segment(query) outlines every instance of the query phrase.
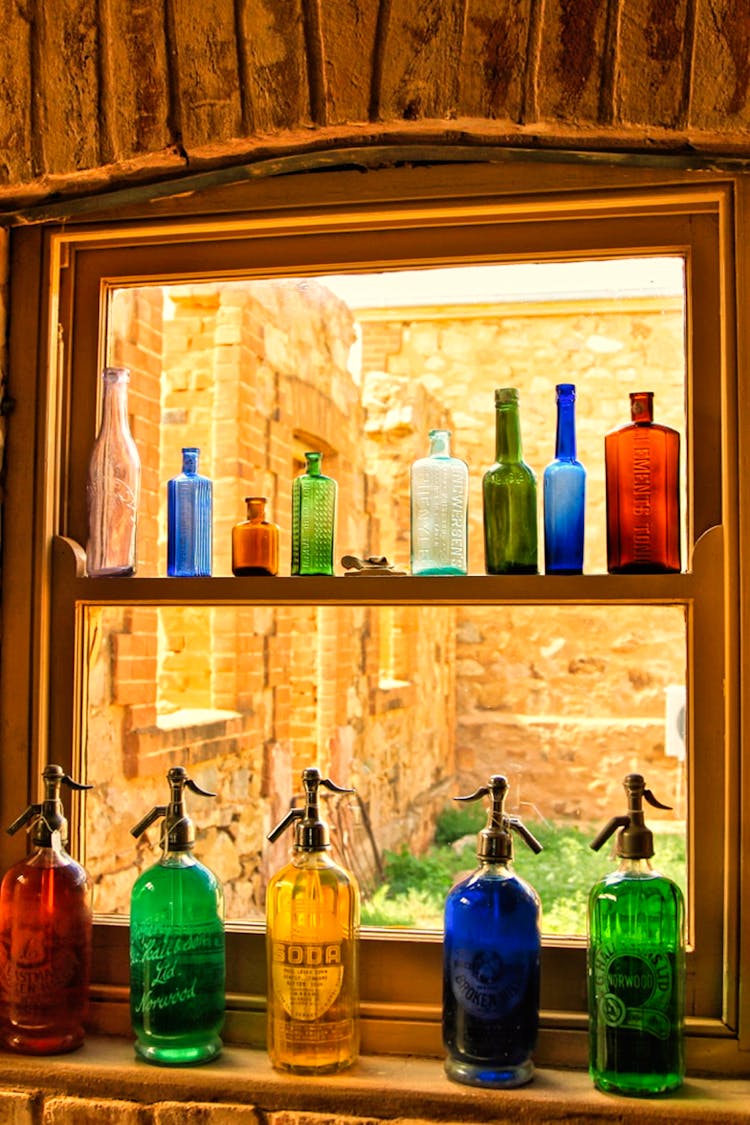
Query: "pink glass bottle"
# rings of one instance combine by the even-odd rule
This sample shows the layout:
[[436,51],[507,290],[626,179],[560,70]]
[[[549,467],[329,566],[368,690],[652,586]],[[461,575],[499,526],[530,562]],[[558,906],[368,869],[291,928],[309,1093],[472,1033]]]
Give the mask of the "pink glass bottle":
[[630,393],[632,422],[605,436],[605,453],[608,572],[613,573],[660,573],[680,571],[679,457],[680,435],[676,430],[653,421],[653,392]]
[[77,789],[91,788],[71,780],[58,765],[49,765],[44,769],[45,801],[31,806],[7,829],[11,834],[32,821],[34,853],[8,870],[0,886],[0,1044],[22,1054],[43,1055],[67,1052],[81,1045],[84,1038],[84,1022],[88,1008],[92,923],[89,881],[85,870],[66,852],[67,826],[60,797],[61,784]]
[[89,576],[131,576],[136,570],[136,525],[140,486],[140,458],[129,428],[127,408],[127,395],[130,371],[123,367],[106,367],[102,375],[103,397],[101,425],[90,456],[87,487],[88,519],[88,539],[86,547],[87,572]]

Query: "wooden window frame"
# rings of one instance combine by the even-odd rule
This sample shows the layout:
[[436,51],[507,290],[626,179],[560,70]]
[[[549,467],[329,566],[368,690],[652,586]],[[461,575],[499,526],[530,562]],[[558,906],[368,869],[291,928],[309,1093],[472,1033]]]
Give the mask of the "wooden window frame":
[[[747,328],[736,316],[737,293],[746,291],[744,177],[730,174],[559,165],[549,162],[462,166],[460,192],[446,169],[414,168],[360,174],[345,171],[224,186],[196,195],[132,209],[80,220],[13,231],[9,392],[16,404],[9,428],[4,550],[4,657],[2,669],[2,817],[8,824],[25,802],[36,798],[38,772],[50,757],[79,772],[85,698],[86,606],[111,604],[258,605],[578,604],[679,605],[686,609],[691,947],[688,960],[688,1065],[731,1074],[746,1068],[750,1045],[749,988],[740,989],[750,938],[740,936],[742,849],[750,831],[741,815],[742,672],[748,624],[739,586],[749,538],[737,467],[748,477],[748,449],[741,442],[743,412],[750,413],[737,371],[747,360]],[[361,584],[332,579],[90,579],[84,576],[85,467],[97,422],[97,370],[102,366],[108,294],[115,287],[198,279],[304,275],[362,269],[521,260],[568,260],[673,253],[685,255],[687,287],[688,570],[680,575],[417,578]],[[440,1055],[441,948],[439,935],[372,930],[362,937],[363,1050]],[[585,942],[547,938],[544,949],[540,1064],[586,1064]],[[262,927],[228,924],[227,1041],[263,1045],[265,977]],[[127,1034],[127,925],[124,919],[100,919],[96,923],[92,1023],[99,1031]],[[2,841],[3,865],[22,855],[23,840]],[[74,850],[82,838],[76,802],[71,819]]]

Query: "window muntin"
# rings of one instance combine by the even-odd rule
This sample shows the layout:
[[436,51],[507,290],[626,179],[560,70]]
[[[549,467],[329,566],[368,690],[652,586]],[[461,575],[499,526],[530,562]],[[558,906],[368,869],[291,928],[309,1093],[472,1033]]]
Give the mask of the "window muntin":
[[[688,623],[688,693],[698,679],[701,689],[690,723],[691,791],[725,813],[726,839],[730,839],[736,811],[725,782],[732,765],[734,722],[726,723],[718,680],[731,670],[733,633],[718,630],[716,608],[730,598],[736,593],[730,551],[735,489],[722,467],[731,457],[735,435],[723,412],[735,393],[725,295],[731,292],[731,279],[721,273],[720,248],[729,228],[724,220],[727,197],[720,183],[713,192],[682,189],[568,197],[559,206],[547,198],[476,203],[378,206],[349,217],[316,216],[306,233],[298,213],[290,222],[276,211],[271,222],[183,224],[159,229],[149,247],[149,228],[62,235],[70,257],[62,269],[59,311],[66,348],[64,365],[57,367],[55,349],[49,350],[53,380],[53,441],[46,446],[51,466],[63,466],[59,506],[43,469],[44,493],[36,526],[41,534],[63,531],[80,540],[83,517],[77,487],[95,426],[96,398],[86,379],[70,379],[72,370],[97,371],[102,355],[98,328],[85,313],[125,277],[146,280],[243,272],[263,259],[271,271],[309,272],[309,267],[348,268],[374,257],[373,232],[378,232],[377,260],[434,262],[434,228],[442,224],[439,261],[531,256],[584,257],[593,253],[674,252],[687,254],[689,308],[699,306],[702,317],[690,319],[689,369],[712,373],[709,381],[689,379],[687,409],[688,441],[692,449],[688,478],[688,573],[643,583],[602,575],[586,576],[574,592],[568,580],[503,581],[501,588],[487,577],[462,583],[463,602],[486,604],[684,604]],[[423,1042],[435,1043],[438,996],[434,987],[439,946],[372,936],[363,943],[365,1043],[376,1045],[387,1027],[389,1049],[422,1049]],[[696,945],[691,959],[691,1007],[712,1035],[735,1026],[731,880],[737,873],[730,848],[724,865],[724,826],[717,817],[702,836],[693,878],[701,883],[702,902],[695,918]],[[81,639],[81,613],[86,603],[115,604],[127,599],[112,586],[79,577],[77,553],[60,541],[53,552],[55,580],[49,610],[62,627],[56,655],[32,700],[49,700],[56,745],[76,749],[80,717],[64,704],[76,679],[71,670]],[[544,1008],[570,1012],[568,1026],[576,1026],[575,1010],[582,1011],[580,951],[552,942],[545,953]],[[212,579],[210,594],[177,580],[137,579],[141,604],[172,601],[183,604],[238,600],[235,579]],[[123,955],[105,953],[120,948],[123,932],[116,927],[100,933],[103,971],[115,990],[122,973]],[[440,580],[411,580],[405,598],[447,604],[456,600]],[[237,960],[233,986],[252,993],[263,985]],[[339,595],[312,582],[307,596],[318,604],[335,603]],[[46,705],[32,704],[32,723],[47,742]],[[287,579],[279,579],[274,598],[284,602],[298,600]],[[370,586],[366,603],[387,604],[392,593]],[[70,416],[90,431],[68,442]],[[294,233],[294,246],[285,238],[266,239],[269,228]],[[726,988],[722,987],[719,949],[730,967]],[[46,570],[42,555],[35,569],[43,590]],[[399,1009],[405,1037],[395,1031],[392,1013]],[[704,441],[690,443],[698,415]],[[164,270],[163,242],[169,236],[169,275]],[[69,409],[55,415],[58,390]],[[704,531],[726,522],[729,535]],[[59,245],[51,239],[53,278]],[[231,932],[229,945],[236,950],[239,937]],[[45,609],[35,618],[42,626],[48,617]],[[362,601],[355,591],[346,601]],[[21,666],[13,682],[24,680]],[[37,648],[44,660],[44,639]]]

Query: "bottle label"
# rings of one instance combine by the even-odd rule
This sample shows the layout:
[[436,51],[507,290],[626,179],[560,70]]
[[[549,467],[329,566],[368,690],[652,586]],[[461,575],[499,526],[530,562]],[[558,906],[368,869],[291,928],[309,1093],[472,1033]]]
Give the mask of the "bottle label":
[[451,985],[457,1003],[472,1016],[488,1020],[499,1019],[510,1009],[520,1003],[527,989],[530,961],[527,954],[504,955],[496,949],[482,949],[464,950],[458,949],[451,955]]
[[131,934],[131,1003],[134,1014],[143,1018],[169,1012],[174,1009],[182,1010],[183,1005],[202,1003],[205,996],[223,988],[224,980],[224,950],[225,942],[223,928],[220,923],[209,928],[199,926],[188,932],[149,931],[140,927],[133,927]]
[[608,1027],[639,1031],[664,1040],[670,1035],[672,1027],[671,1011],[673,1006],[673,969],[670,957],[662,950],[623,954],[620,950],[603,947],[596,950],[594,961],[594,974],[599,1020]]
[[302,942],[273,940],[272,945],[272,975],[275,994],[285,1010],[293,1019],[309,1021],[319,1018],[333,1005],[340,993],[344,975],[344,943],[340,941],[316,942]]

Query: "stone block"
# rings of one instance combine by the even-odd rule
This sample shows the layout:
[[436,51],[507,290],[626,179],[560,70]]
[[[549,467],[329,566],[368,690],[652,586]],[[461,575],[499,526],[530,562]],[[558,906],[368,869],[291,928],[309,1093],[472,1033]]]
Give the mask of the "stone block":
[[35,1125],[37,1120],[36,1107],[38,1096],[29,1092],[1,1090],[0,1095],[0,1121],[5,1125]]
[[135,1103],[118,1100],[61,1096],[56,1096],[45,1099],[42,1116],[42,1125],[121,1125],[150,1125],[150,1115],[149,1110]]

